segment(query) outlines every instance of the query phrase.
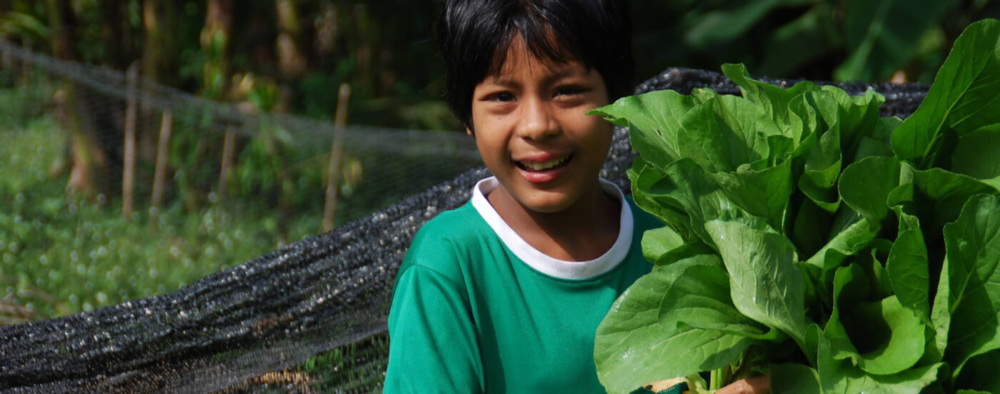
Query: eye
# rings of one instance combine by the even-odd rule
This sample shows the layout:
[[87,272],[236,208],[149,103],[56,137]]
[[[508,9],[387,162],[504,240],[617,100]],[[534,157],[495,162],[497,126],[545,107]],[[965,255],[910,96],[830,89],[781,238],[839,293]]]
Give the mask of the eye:
[[490,95],[487,99],[490,101],[507,102],[514,101],[515,97],[512,93],[508,92],[500,92]]
[[577,86],[563,86],[556,89],[555,96],[568,96],[580,94],[586,91],[583,87]]

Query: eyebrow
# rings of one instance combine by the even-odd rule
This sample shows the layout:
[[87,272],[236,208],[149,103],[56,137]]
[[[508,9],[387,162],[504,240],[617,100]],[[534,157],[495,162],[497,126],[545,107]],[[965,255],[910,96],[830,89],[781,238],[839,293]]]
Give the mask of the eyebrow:
[[[586,75],[586,72],[582,69],[578,69],[575,67],[566,67],[561,70],[553,74],[548,76],[543,80],[543,84],[550,84],[555,81],[562,79],[579,75]],[[506,87],[518,87],[519,83],[512,79],[498,76],[492,76],[493,80],[489,83]]]

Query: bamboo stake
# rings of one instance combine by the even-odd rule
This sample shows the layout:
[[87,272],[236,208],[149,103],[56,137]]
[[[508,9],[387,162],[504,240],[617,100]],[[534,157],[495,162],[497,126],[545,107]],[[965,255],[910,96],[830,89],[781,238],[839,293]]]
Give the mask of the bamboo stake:
[[219,191],[219,198],[226,198],[229,180],[232,164],[235,154],[235,148],[236,140],[235,132],[230,128],[225,133],[224,137],[223,154],[220,172]]
[[151,212],[157,212],[162,202],[162,196],[167,169],[169,149],[169,142],[172,131],[172,113],[170,109],[167,109],[163,112],[158,143],[151,202]]
[[6,69],[8,68],[12,70],[12,74],[15,68],[15,64],[12,56],[10,52],[6,50],[2,50],[2,57],[0,57],[0,68]]
[[33,54],[31,47],[24,47],[25,52],[29,57],[21,59],[19,70],[21,74],[20,77],[22,81],[32,81],[31,76],[32,78],[33,64],[28,60]]
[[124,219],[129,220],[132,216],[134,192],[135,161],[137,110],[138,97],[137,92],[138,72],[139,70],[138,63],[134,63],[128,68],[127,75],[127,104],[125,122],[124,160],[123,183],[123,202],[122,215]]
[[333,229],[338,195],[339,177],[341,171],[343,138],[345,129],[347,111],[347,107],[351,92],[351,88],[347,83],[343,83],[339,89],[339,94],[334,123],[335,131],[332,146],[328,172],[324,213],[322,224],[323,226],[323,232],[328,232]]

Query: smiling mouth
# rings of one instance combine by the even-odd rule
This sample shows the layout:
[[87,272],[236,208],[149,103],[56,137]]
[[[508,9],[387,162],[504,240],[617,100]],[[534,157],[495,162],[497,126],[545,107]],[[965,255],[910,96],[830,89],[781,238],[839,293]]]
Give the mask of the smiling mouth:
[[548,161],[540,162],[527,162],[515,161],[515,165],[520,169],[531,172],[540,172],[555,169],[566,165],[572,157],[572,155]]

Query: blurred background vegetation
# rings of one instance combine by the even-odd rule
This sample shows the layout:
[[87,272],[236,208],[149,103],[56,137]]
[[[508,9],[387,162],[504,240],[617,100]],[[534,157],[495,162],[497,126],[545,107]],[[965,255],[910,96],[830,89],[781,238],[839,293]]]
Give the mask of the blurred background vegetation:
[[[0,37],[64,58],[124,71],[132,62],[140,62],[143,76],[162,84],[215,99],[234,101],[250,98],[269,110],[297,113],[319,118],[332,118],[336,103],[335,86],[348,81],[353,90],[350,118],[353,123],[407,128],[453,130],[457,126],[440,101],[443,77],[432,30],[443,0],[175,0],[1,0],[0,5]],[[669,65],[716,70],[722,62],[745,62],[753,74],[775,77],[852,81],[880,81],[892,78],[929,83],[956,36],[973,20],[1000,15],[1000,3],[989,0],[763,0],[652,0],[632,2],[639,78],[651,77]]]
[[[231,182],[219,182],[218,159],[225,143],[223,134],[177,131],[170,142],[170,191],[163,207],[143,205],[130,218],[121,216],[122,126],[81,128],[76,107],[60,103],[92,100],[71,83],[5,64],[0,70],[0,208],[0,324],[49,318],[169,291],[320,231],[330,139],[303,139],[302,132],[264,125],[238,139]],[[136,63],[143,78],[191,95],[248,109],[249,113],[282,114],[328,122],[334,120],[340,84],[351,86],[347,123],[403,130],[435,131],[459,136],[459,126],[442,101],[443,77],[432,29],[443,0],[0,0],[0,38],[23,48],[65,60],[122,73]],[[716,70],[725,62],[744,62],[754,76],[816,80],[930,82],[958,34],[972,21],[1000,15],[1000,0],[644,0],[632,2],[635,53],[640,81],[654,76],[669,66]],[[337,190],[346,198],[338,224],[373,211],[477,164],[466,159],[448,171],[414,165],[429,160],[426,154],[403,155],[389,151],[345,151]],[[361,185],[389,163],[432,175],[422,183],[405,181],[396,192],[366,191]],[[140,147],[140,171],[152,173],[152,158]],[[430,156],[444,156],[440,146]]]
[[[137,64],[141,77],[173,92],[165,97],[202,99],[237,109],[246,127],[144,98],[138,121],[136,208],[128,211],[122,197],[126,95],[87,87],[56,71],[0,57],[0,271],[0,325],[52,318],[172,291],[205,276],[265,254],[281,246],[320,233],[327,180],[335,179],[337,224],[359,218],[479,164],[474,148],[442,102],[443,74],[432,31],[444,0],[0,0],[0,40],[83,67],[91,73],[108,72],[120,79],[129,67]],[[755,76],[812,80],[930,82],[958,34],[972,21],[1000,15],[1000,0],[632,0],[638,83],[671,66],[716,70],[725,62],[743,62]],[[351,87],[346,113],[347,125],[383,128],[356,131],[331,171],[331,123],[338,108],[338,86]],[[161,117],[174,108],[174,133],[168,137],[167,180],[161,203],[150,197]],[[297,368],[311,374],[336,374],[339,352],[319,356]],[[233,157],[220,159],[231,144]]]

